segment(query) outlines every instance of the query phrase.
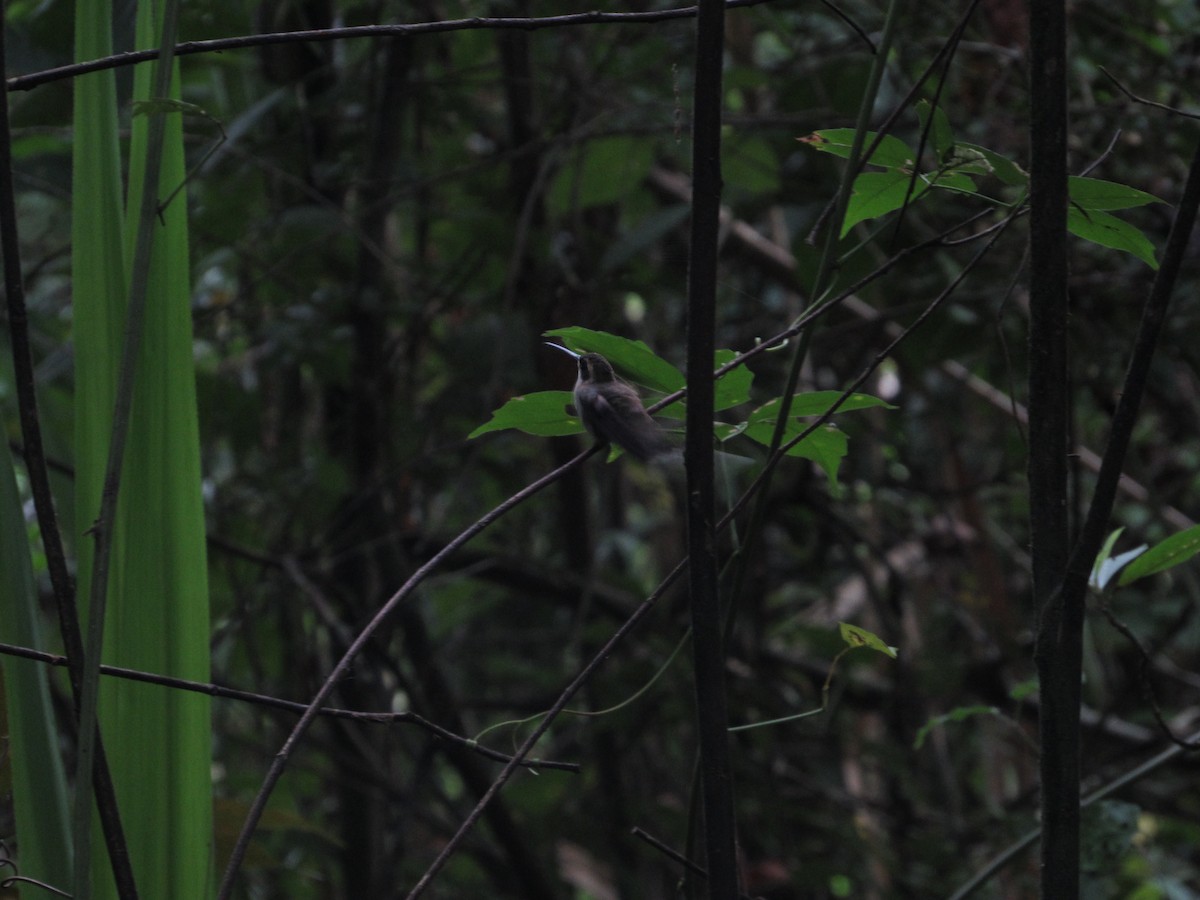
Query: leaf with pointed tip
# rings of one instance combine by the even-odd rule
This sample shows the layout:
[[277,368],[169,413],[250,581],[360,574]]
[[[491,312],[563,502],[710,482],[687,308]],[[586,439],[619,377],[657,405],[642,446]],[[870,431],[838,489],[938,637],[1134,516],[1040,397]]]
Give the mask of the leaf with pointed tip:
[[671,393],[685,386],[685,376],[674,366],[657,355],[643,342],[577,326],[544,331],[543,336],[560,338],[565,345],[577,352],[595,352],[605,357],[623,377],[640,385],[662,393]]
[[933,113],[933,120],[932,125],[929,129],[929,139],[939,159],[944,158],[947,152],[954,147],[953,133],[944,109],[940,106],[932,107],[928,100],[922,100],[917,105],[917,111],[922,130],[926,127],[931,108]]
[[[849,159],[855,133],[853,128],[820,129],[807,136],[797,139],[819,151]],[[869,164],[891,169],[909,167],[913,165],[915,155],[913,150],[901,140],[891,135],[885,135],[879,145],[868,160]],[[864,136],[863,150],[873,142],[876,136],[876,132],[867,132]]]
[[875,650],[894,659],[898,657],[898,648],[890,646],[872,632],[864,628],[842,621],[839,625],[840,633],[846,644],[853,648],[864,647]]
[[1070,232],[1093,243],[1130,253],[1143,261],[1156,271],[1160,266],[1155,258],[1153,245],[1142,231],[1129,223],[1099,209],[1084,210],[1072,204],[1068,209],[1067,225]]
[[1084,177],[1072,176],[1068,178],[1069,198],[1072,203],[1085,210],[1113,210],[1137,207],[1163,201],[1153,195],[1119,183]]
[[[847,455],[848,437],[833,425],[822,425],[786,452],[788,456],[806,458],[818,464],[826,474],[832,488],[837,488],[837,473],[841,460]],[[743,432],[748,437],[764,446],[770,446],[775,426],[773,421],[749,422]],[[784,436],[785,443],[798,435],[803,429],[798,422],[790,421]]]
[[545,391],[512,398],[493,413],[491,419],[477,428],[468,435],[469,440],[490,432],[513,429],[540,436],[557,436],[581,433],[584,429],[579,420],[566,412],[566,407],[573,402],[573,393],[566,391]]
[[1163,540],[1147,551],[1125,568],[1119,579],[1119,585],[1125,586],[1141,578],[1182,564],[1200,551],[1200,524],[1175,534]]

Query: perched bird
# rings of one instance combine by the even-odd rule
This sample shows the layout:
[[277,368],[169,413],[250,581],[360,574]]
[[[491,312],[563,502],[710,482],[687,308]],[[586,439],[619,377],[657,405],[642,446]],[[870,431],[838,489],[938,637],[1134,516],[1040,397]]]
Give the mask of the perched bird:
[[616,444],[641,462],[662,462],[679,456],[679,452],[668,436],[646,411],[636,390],[616,376],[610,363],[598,353],[578,354],[563,346],[547,342],[551,346],[575,358],[578,366],[578,375],[574,388],[575,412],[589,433],[601,444]]

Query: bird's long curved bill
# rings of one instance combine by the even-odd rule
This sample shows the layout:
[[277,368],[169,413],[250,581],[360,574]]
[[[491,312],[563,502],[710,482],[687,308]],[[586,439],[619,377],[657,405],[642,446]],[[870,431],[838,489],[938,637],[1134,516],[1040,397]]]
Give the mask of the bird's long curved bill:
[[548,342],[543,342],[548,346],[552,347],[569,355],[577,359],[582,355],[563,346],[559,344]]

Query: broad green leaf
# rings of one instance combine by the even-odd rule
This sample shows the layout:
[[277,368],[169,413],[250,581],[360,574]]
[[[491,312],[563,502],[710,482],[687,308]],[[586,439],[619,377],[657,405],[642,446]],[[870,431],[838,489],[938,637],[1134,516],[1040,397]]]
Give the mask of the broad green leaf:
[[1152,195],[1122,184],[1091,178],[1071,176],[1068,180],[1070,202],[1086,210],[1112,210],[1136,207],[1163,201]]
[[1152,547],[1124,569],[1119,579],[1119,585],[1125,586],[1139,579],[1174,567],[1183,563],[1200,551],[1200,525],[1197,525],[1169,537]]
[[854,181],[852,195],[848,203],[841,233],[843,237],[857,224],[862,221],[881,217],[900,208],[907,202],[915,202],[928,187],[919,177],[914,185],[911,175],[898,170],[891,170],[883,173],[862,173]]
[[1085,211],[1072,205],[1068,210],[1067,224],[1070,231],[1077,236],[1097,244],[1130,253],[1143,261],[1153,269],[1157,270],[1159,266],[1155,258],[1153,245],[1138,228],[1099,209]]
[[748,424],[745,422],[734,424],[719,422],[714,422],[714,433],[718,442],[723,443],[743,433]]
[[924,131],[931,109],[933,110],[933,120],[928,139],[940,161],[954,146],[953,133],[944,109],[940,106],[933,108],[928,100],[922,100],[917,105],[917,111],[921,127]]
[[932,183],[929,176],[918,176],[914,185],[911,173],[896,170],[880,173],[869,172],[861,174],[855,179],[852,196],[849,201],[841,233],[844,237],[853,226],[864,220],[879,218],[902,207],[907,202],[912,203],[925,194],[932,185],[967,192],[975,192],[975,184],[967,175],[960,173],[940,173]]
[[630,136],[599,137],[582,142],[573,148],[552,182],[548,195],[548,204],[556,213],[614,203],[638,188],[654,162],[653,142],[643,138]]
[[[841,461],[847,453],[848,440],[845,434],[832,425],[822,425],[786,452],[788,456],[806,458],[818,464],[826,474],[832,488],[837,486],[837,472]],[[773,421],[749,422],[742,432],[751,439],[764,446],[770,446],[775,427]],[[784,438],[785,444],[796,437],[807,427],[790,420]]]
[[[844,158],[849,158],[856,129],[848,128],[821,129],[798,140],[809,145],[818,151],[832,154]],[[868,161],[869,164],[886,168],[911,168],[914,162],[915,153],[904,141],[886,134]],[[868,132],[865,136],[863,146],[864,150],[871,144],[876,136],[876,132]]]
[[544,331],[543,336],[560,338],[565,345],[577,352],[594,352],[602,355],[627,379],[643,386],[662,393],[671,393],[685,386],[685,376],[675,367],[655,354],[645,343],[577,326]]
[[512,398],[492,414],[492,418],[469,434],[468,438],[473,439],[490,432],[513,429],[540,436],[555,436],[581,433],[584,429],[578,419],[568,414],[565,408],[574,401],[571,391],[546,391]]
[[875,650],[894,659],[898,654],[898,649],[888,645],[874,633],[864,628],[842,621],[839,625],[840,634],[847,645],[853,648],[864,647]]

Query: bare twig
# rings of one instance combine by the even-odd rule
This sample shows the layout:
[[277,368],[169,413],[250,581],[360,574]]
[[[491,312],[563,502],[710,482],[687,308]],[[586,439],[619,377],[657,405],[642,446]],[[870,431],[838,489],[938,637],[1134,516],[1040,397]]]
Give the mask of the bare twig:
[[[315,43],[364,38],[396,37],[481,29],[513,29],[529,31],[581,25],[622,24],[647,24],[695,17],[697,6],[643,12],[606,13],[597,11],[535,18],[521,17],[481,17],[410,24],[370,25],[283,32],[199,41],[184,42],[174,45],[172,52],[176,57],[264,46],[295,43]],[[158,58],[159,49],[147,49],[123,53],[7,79],[8,91],[24,91],[55,81],[69,79],[91,72],[140,64]],[[726,6],[731,9],[758,5],[770,0],[727,0]]]
[[[1037,841],[1043,831],[1037,826],[999,853],[969,880],[952,894],[949,900],[964,900],[990,879],[1023,851]],[[1085,808],[1101,800],[1159,768],[1185,751],[1181,744],[1174,744],[1150,759],[1119,776],[1081,800],[1080,809]],[[1200,730],[1185,740],[1184,745],[1200,742]]]
[[1100,72],[1110,79],[1120,92],[1133,102],[1163,110],[1176,115],[1194,119],[1200,119],[1200,113],[1195,113],[1135,95],[1103,66],[1098,66]]
[[414,900],[421,895],[457,849],[481,816],[484,810],[518,767],[520,763],[542,737],[577,692],[609,657],[624,639],[654,607],[657,602],[686,570],[687,562],[686,556],[664,579],[656,590],[645,599],[618,630],[602,645],[589,662],[563,691],[542,720],[516,750],[511,761],[505,766],[452,837],[444,844],[438,855],[405,899]]
[[1160,728],[1166,738],[1181,748],[1190,751],[1200,749],[1200,742],[1179,737],[1165,720],[1150,678],[1151,657],[1131,628],[1114,613],[1106,602],[1102,599],[1099,604],[1101,611],[1112,626],[1126,638],[1138,652],[1140,660],[1139,673],[1144,695]]
[[[301,714],[308,708],[307,704],[212,683],[201,682],[121,667],[101,664],[100,675],[152,684],[206,695],[223,699],[230,699]],[[412,712],[379,712],[350,710],[333,707],[320,707],[318,714],[325,717],[377,724],[414,724],[432,733],[439,739],[465,748],[497,762],[508,762],[512,756],[482,746],[474,740],[454,733]],[[69,667],[70,661],[67,657],[30,648],[0,643],[0,654],[29,659],[58,667]],[[549,760],[530,759],[524,763],[530,769],[550,769],[578,772],[582,769],[579,764]]]
[[[249,843],[270,796],[298,743],[312,723],[325,700],[348,670],[353,660],[392,612],[434,571],[451,555],[494,522],[600,450],[595,445],[511,496],[458,535],[412,574],[409,578],[381,607],[350,645],[311,701],[274,759],[252,804],[231,852],[218,892],[218,900],[227,900],[231,897],[236,876],[247,851]],[[528,748],[524,748],[511,758],[498,779],[523,764]],[[485,796],[488,801],[495,791],[490,790]]]

